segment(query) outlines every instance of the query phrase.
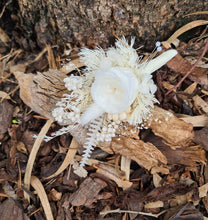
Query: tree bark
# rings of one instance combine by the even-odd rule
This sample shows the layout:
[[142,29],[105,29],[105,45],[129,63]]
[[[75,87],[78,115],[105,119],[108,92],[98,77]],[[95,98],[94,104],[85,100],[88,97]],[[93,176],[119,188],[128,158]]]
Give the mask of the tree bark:
[[[157,40],[165,40],[177,29],[188,22],[197,18],[192,16],[182,17],[187,14],[198,11],[208,11],[208,1],[204,0],[153,0],[133,0],[129,1],[123,0],[52,0],[18,0],[20,10],[20,14],[25,29],[24,34],[27,39],[35,38],[36,42],[40,48],[45,47],[45,43],[62,45],[68,43],[74,46],[80,47],[85,46],[93,47],[98,45],[104,47],[111,45],[115,36],[120,37],[124,35],[125,37],[136,36],[136,46],[144,45],[148,49],[152,48]],[[203,20],[208,15],[202,15]]]

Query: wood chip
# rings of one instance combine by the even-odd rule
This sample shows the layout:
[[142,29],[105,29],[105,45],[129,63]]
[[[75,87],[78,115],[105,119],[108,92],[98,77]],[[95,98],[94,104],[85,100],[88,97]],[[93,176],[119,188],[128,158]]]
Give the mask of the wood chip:
[[202,98],[197,95],[193,97],[194,102],[195,104],[196,105],[202,109],[207,115],[208,113],[208,103],[203,100]]
[[167,160],[165,156],[153,145],[150,143],[146,143],[141,140],[135,140],[129,137],[125,137],[121,136],[119,137],[113,138],[112,142],[99,143],[99,147],[103,150],[111,154],[120,154],[126,157],[135,161],[141,166],[149,170],[154,167],[158,167],[159,164],[167,164]]
[[199,144],[204,147],[207,152],[208,150],[208,126],[206,127],[203,128],[203,129],[196,131],[195,130],[195,135],[194,142],[198,144]]
[[48,57],[49,68],[52,69],[57,69],[57,67],[54,56],[53,52],[50,45],[46,44],[46,48],[48,53],[47,59]]
[[172,146],[180,147],[189,145],[193,138],[194,137],[193,128],[192,124],[184,122],[184,121],[179,119],[171,113],[163,109],[156,106],[152,112],[153,116],[152,117],[148,123],[150,124],[150,127],[155,135],[162,137],[166,142]]
[[148,209],[152,209],[164,207],[164,202],[162,201],[155,201],[157,202],[153,202],[145,204],[145,208]]
[[10,40],[9,36],[8,36],[2,28],[0,28],[0,42],[1,40],[4,44],[8,45],[7,44]]
[[63,66],[60,70],[62,72],[66,74],[67,74],[75,70],[77,70],[85,65],[79,60],[81,59],[77,58],[73,60],[72,60],[68,63]]
[[208,183],[205,184],[199,187],[199,197],[201,198],[206,196],[208,191]]
[[195,89],[196,89],[197,83],[198,82],[195,82],[193,83],[188,87],[184,90],[184,92],[191,95],[191,93],[192,95]]
[[208,117],[207,115],[191,116],[184,115],[180,115],[180,119],[181,119],[187,123],[191,123],[194,127],[203,127],[208,126]]
[[133,183],[128,181],[123,180],[125,179],[125,174],[123,172],[119,173],[118,173],[116,169],[108,165],[103,164],[99,164],[97,165],[96,166],[97,170],[96,172],[112,180],[120,187],[124,189],[124,190],[129,188],[131,187]]
[[36,112],[48,118],[51,118],[51,113],[54,108],[55,108],[56,104],[63,96],[63,94],[67,93],[68,90],[65,88],[63,80],[67,76],[61,72],[57,70],[49,70],[48,72],[38,73],[37,75],[33,74],[25,74],[22,72],[14,72],[14,74],[17,79],[20,86],[20,96],[23,101],[24,102]]
[[60,200],[62,196],[62,192],[59,192],[53,188],[50,192],[48,196],[50,200],[55,201],[59,201]]
[[97,199],[96,197],[102,189],[106,187],[108,185],[102,180],[97,178],[91,179],[93,178],[89,177],[82,182],[78,190],[76,191],[70,196],[69,201],[73,206],[79,206],[83,205],[86,206],[90,206],[92,203],[97,201]]
[[130,175],[130,169],[131,159],[125,158],[127,157],[122,156],[121,159],[121,172],[122,170],[125,174],[125,178],[128,182],[129,181]]
[[4,135],[8,130],[8,129],[11,124],[13,113],[13,106],[6,100],[5,100],[1,103],[0,104],[0,140],[2,139]]
[[28,218],[27,215],[24,214],[23,208],[19,205],[18,204],[15,200],[8,198],[10,199],[7,199],[0,204],[0,219],[3,220],[29,220],[29,216]]

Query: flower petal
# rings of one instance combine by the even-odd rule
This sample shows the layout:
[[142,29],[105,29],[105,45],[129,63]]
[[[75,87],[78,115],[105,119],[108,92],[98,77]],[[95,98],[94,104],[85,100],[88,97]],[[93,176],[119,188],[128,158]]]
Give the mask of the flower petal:
[[157,57],[151,60],[146,64],[145,62],[144,65],[141,66],[140,70],[142,74],[150,74],[152,73],[163,66],[164,65],[170,60],[177,54],[177,51],[173,49],[169,49],[171,50],[166,51]]
[[81,119],[81,125],[85,125],[91,121],[97,118],[103,114],[104,114],[104,110],[101,108],[95,103],[91,104],[89,108],[85,109],[87,110],[82,114]]
[[126,110],[132,103],[136,97],[138,92],[138,81],[136,77],[132,71],[130,69],[126,68],[121,68],[113,67],[109,69],[101,69],[97,71],[95,78],[95,80],[91,88],[91,91],[92,97],[95,103],[101,107],[105,112],[114,114],[115,113],[120,113]]

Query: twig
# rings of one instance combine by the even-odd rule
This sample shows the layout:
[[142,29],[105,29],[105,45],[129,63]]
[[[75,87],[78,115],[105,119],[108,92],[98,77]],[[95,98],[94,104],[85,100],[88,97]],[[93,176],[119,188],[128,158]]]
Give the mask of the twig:
[[41,207],[37,209],[28,215],[28,217],[30,217],[36,213],[40,211],[42,211],[43,208]]
[[189,75],[194,69],[200,61],[205,54],[207,50],[208,45],[208,41],[205,45],[205,46],[202,53],[198,59],[191,68],[178,83],[165,94],[165,96],[166,96],[172,92],[173,90],[178,88],[181,84]]
[[157,218],[161,215],[167,211],[165,210],[164,210],[161,212],[157,214],[148,213],[142,212],[133,211],[129,210],[124,210],[116,209],[114,210],[104,211],[100,212],[100,215],[106,215],[112,213],[126,213],[137,214],[149,216]]
[[[1,99],[0,103],[2,103],[4,99],[8,99],[6,98],[10,97],[10,95],[16,92],[20,87],[19,85],[17,86],[15,86],[17,87],[6,95],[6,96]],[[11,99],[15,104],[16,102],[15,101]]]
[[187,204],[185,204],[173,218],[173,220],[174,220],[178,219],[185,210],[189,204],[188,202]]
[[11,0],[7,2],[4,6],[0,14],[0,18],[1,18],[7,6],[8,5],[13,1]]
[[1,83],[11,75],[13,74],[11,73],[9,73],[1,79],[0,82]]

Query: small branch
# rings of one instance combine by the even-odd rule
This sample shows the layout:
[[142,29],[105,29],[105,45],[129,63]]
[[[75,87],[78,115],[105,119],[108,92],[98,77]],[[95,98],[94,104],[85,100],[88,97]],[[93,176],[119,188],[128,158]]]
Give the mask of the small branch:
[[205,45],[205,46],[202,53],[198,59],[191,68],[178,83],[165,94],[165,96],[166,96],[172,92],[173,90],[178,88],[181,84],[189,75],[194,69],[198,64],[202,58],[205,54],[207,50],[208,45],[208,41]]
[[14,73],[8,73],[8,74],[1,79],[0,78],[0,83],[1,83],[11,75]]
[[13,1],[11,0],[7,2],[4,6],[0,14],[0,18],[1,18],[7,6],[8,5]]
[[154,217],[157,218],[161,215],[167,211],[165,210],[164,210],[161,212],[157,214],[148,213],[142,212],[133,211],[129,210],[125,210],[115,209],[116,210],[112,210],[100,212],[100,215],[106,215],[112,213],[123,213],[138,214],[148,216]]

